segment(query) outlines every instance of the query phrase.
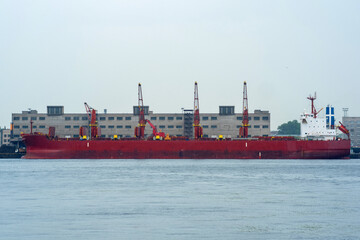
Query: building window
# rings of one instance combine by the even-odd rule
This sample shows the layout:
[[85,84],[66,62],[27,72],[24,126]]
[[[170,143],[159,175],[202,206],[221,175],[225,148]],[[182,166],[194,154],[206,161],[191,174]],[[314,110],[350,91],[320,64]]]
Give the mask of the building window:
[[108,120],[112,121],[113,119],[114,121],[114,117],[108,117]]
[[71,119],[71,117],[65,117],[66,122],[67,121],[70,121]]
[[37,120],[37,117],[31,117],[31,120]]
[[79,127],[80,126],[77,125],[73,126],[73,128],[78,129]]
[[217,117],[213,117],[215,116],[211,117],[211,120],[217,120]]
[[159,117],[159,120],[165,120],[165,117]]
[[255,115],[254,120],[256,121],[260,120],[260,117],[256,117]]
[[263,125],[263,128],[267,128],[266,129],[270,127],[267,125]]
[[78,138],[79,136],[80,135],[76,134],[72,136],[75,138]]
[[28,117],[22,117],[23,122],[24,120],[28,120]]
[[203,128],[208,128],[208,125],[203,125]]
[[33,129],[36,129],[37,127],[38,126],[33,126]]
[[237,125],[236,128],[240,128],[241,126],[242,125]]
[[157,120],[157,117],[152,117],[149,119],[153,120]]
[[88,120],[88,117],[82,117],[82,120]]
[[106,128],[106,126],[105,125],[101,125],[100,128]]
[[81,118],[77,116],[76,116],[72,118],[74,119],[73,120],[77,121]]
[[109,129],[113,129],[114,127],[114,125],[109,125],[108,127]]
[[123,117],[117,117],[117,120],[123,120]]
[[173,125],[169,125],[168,128],[171,129],[169,128],[174,128],[174,126]]
[[14,125],[14,129],[19,129],[20,128],[19,125]]
[[182,117],[181,116],[177,116],[176,119],[177,120],[182,120]]
[[44,129],[46,127],[44,125],[40,125],[39,128]]
[[202,120],[208,120],[210,118],[208,116],[204,116],[203,118],[202,116]]
[[101,135],[101,138],[105,138],[107,136],[105,135]]
[[28,127],[29,126],[26,125],[22,126],[22,128],[27,129]]
[[126,119],[124,120],[131,120],[131,117],[129,116],[124,118]]
[[168,120],[174,120],[174,117],[168,117]]
[[123,126],[121,125],[117,125],[117,128],[123,128]]
[[62,115],[64,113],[64,109],[63,106],[47,106],[47,114],[50,116]]
[[265,116],[266,117],[262,117],[262,120],[269,120],[269,117]]
[[14,121],[20,120],[20,117],[14,117]]
[[176,127],[177,129],[181,129],[183,127],[181,125],[177,125]]
[[102,121],[105,121],[106,119],[106,117],[100,117],[101,122]]
[[165,127],[165,125],[160,125],[159,128],[164,129]]
[[66,128],[68,129],[72,127],[69,125],[65,125],[65,129]]
[[45,117],[39,117],[39,120],[45,120]]
[[211,125],[211,128],[217,128],[217,125]]
[[205,138],[208,138],[208,135],[206,134],[202,136]]
[[249,115],[248,120],[251,120],[251,117]]
[[14,135],[15,138],[21,137],[18,135]]
[[234,115],[235,110],[233,109],[236,107],[232,106],[219,106],[219,114],[222,115]]
[[131,129],[131,125],[126,125],[125,128],[130,129]]
[[260,128],[260,125],[254,125],[254,128]]

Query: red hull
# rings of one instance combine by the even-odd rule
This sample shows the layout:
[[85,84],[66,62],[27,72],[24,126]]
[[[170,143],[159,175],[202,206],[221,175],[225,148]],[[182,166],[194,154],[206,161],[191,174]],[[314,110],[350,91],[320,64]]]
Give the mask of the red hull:
[[46,136],[25,134],[23,138],[27,148],[27,152],[24,158],[31,159],[260,159],[337,159],[349,157],[350,151],[350,140],[325,141],[287,140],[232,140],[228,141],[198,140],[155,141],[151,140],[93,140],[89,141],[83,140],[51,140]]

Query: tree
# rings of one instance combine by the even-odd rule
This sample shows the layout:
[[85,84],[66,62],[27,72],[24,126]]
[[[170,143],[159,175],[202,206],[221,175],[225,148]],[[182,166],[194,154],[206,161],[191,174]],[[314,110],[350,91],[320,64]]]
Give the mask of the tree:
[[278,134],[281,135],[300,135],[300,123],[296,120],[292,120],[294,121],[288,121],[288,122],[283,124],[279,126],[278,127]]

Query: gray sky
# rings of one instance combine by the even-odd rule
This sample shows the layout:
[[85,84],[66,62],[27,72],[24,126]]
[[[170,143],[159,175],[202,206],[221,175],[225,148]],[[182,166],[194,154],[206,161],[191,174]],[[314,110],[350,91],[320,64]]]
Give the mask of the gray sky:
[[85,112],[83,101],[102,112],[106,108],[110,112],[132,112],[132,106],[137,104],[137,85],[140,81],[143,86],[144,104],[157,113],[180,113],[182,108],[192,108],[194,81],[199,81],[200,112],[218,112],[218,105],[235,105],[235,112],[241,112],[243,81],[247,81],[250,113],[256,109],[269,110],[271,114],[271,129],[275,130],[279,124],[298,118],[305,108],[310,110],[309,101],[305,98],[316,91],[318,98],[316,107],[320,108],[332,103],[339,118],[342,114],[342,107],[348,107],[350,116],[359,116],[360,62],[360,1],[333,1],[325,0],[285,1],[197,0],[168,1],[154,0],[63,0],[59,1],[39,0],[0,0],[0,125],[9,127],[12,113],[32,108],[45,113],[47,105],[64,105],[66,113]]

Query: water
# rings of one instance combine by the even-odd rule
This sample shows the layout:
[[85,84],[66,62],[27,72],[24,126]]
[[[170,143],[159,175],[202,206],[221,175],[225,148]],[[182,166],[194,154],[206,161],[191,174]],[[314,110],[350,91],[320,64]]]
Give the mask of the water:
[[360,160],[152,160],[42,160],[0,159],[0,239],[53,239],[184,239],[360,239]]

